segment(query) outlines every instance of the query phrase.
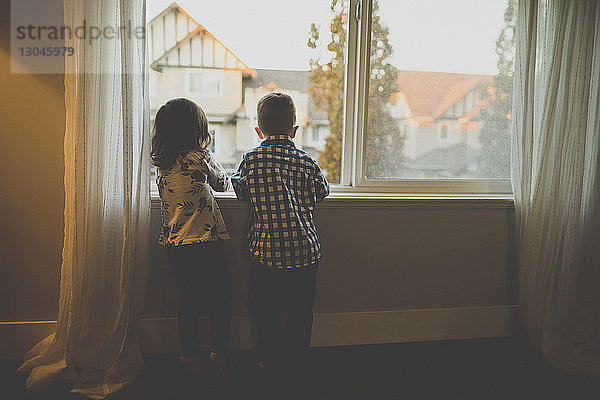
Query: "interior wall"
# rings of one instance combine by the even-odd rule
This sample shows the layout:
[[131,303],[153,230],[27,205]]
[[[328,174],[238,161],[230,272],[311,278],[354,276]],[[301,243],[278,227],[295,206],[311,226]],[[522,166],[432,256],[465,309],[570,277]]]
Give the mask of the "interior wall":
[[2,212],[2,228],[0,232],[2,255],[0,259],[0,321],[10,321],[55,319],[57,309],[59,274],[63,236],[63,215],[64,201],[63,178],[64,173],[63,146],[65,112],[63,74],[10,74],[10,1],[1,1],[0,6],[0,125],[2,140],[0,148],[2,193],[0,197],[0,208]]
[[[427,200],[413,201],[331,197],[318,206],[315,217],[322,244],[323,255],[318,276],[312,344],[316,346],[345,345],[508,336],[521,331],[518,320],[517,277],[514,260],[514,242],[512,224],[514,213],[511,203]],[[176,352],[178,348],[176,321],[178,299],[175,284],[166,256],[165,248],[156,243],[160,228],[160,201],[154,201],[151,216],[151,234],[152,240],[143,337],[144,350],[148,352]],[[232,276],[233,289],[232,348],[250,348],[254,342],[251,320],[247,314],[248,265],[243,243],[247,217],[247,205],[232,198],[219,198],[218,202],[232,237],[225,245]],[[207,328],[200,331],[202,344],[207,345]]]
[[[323,313],[366,312],[405,309],[442,308],[516,305],[516,271],[511,257],[513,244],[510,227],[513,214],[512,207],[489,207],[457,205],[444,206],[421,204],[407,204],[392,201],[384,207],[378,206],[368,207],[364,200],[355,202],[333,198],[325,200],[317,210],[315,217],[322,244],[323,257],[320,265],[315,312]],[[160,207],[155,201],[151,215],[151,235],[152,239],[149,289],[146,301],[146,315],[153,317],[171,317],[176,315],[177,295],[164,248],[156,243],[160,227]],[[234,287],[234,314],[243,315],[247,313],[246,304],[248,269],[243,241],[247,218],[246,205],[234,199],[219,199],[220,206],[233,238],[226,244]]]

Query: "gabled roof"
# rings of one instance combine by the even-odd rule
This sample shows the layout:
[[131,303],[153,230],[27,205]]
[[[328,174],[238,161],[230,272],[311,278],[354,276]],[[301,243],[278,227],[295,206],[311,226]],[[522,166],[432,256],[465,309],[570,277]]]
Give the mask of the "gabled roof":
[[236,67],[234,68],[224,66],[223,69],[235,69],[242,70],[243,73],[250,76],[256,76],[256,72],[250,68],[226,46],[207,30],[204,26],[200,24],[189,14],[174,1],[170,6],[166,8],[148,22],[149,26],[169,12],[173,10],[182,14],[193,24],[194,28],[183,38],[170,48],[168,49],[151,64],[151,68],[158,70],[168,55],[180,48],[194,37],[200,35],[204,35],[209,37],[224,48],[227,55],[234,58]]
[[286,90],[297,90],[301,92],[305,92],[309,86],[309,71],[287,70],[261,69],[256,69],[257,74],[254,80],[253,80],[256,87],[265,86],[269,84],[269,82],[274,82],[277,86]]
[[[480,84],[492,84],[495,76],[489,75],[465,74],[438,72],[398,70],[397,77],[399,92],[403,93],[406,101],[410,109],[413,118],[421,119],[427,121],[432,121],[441,116],[454,104]],[[467,113],[472,110],[466,110]]]
[[[158,13],[157,15],[153,17],[148,21],[147,20],[147,25],[151,24],[152,23],[169,12],[170,10],[174,8],[178,8],[183,11],[179,5],[175,2],[173,2],[173,3]],[[187,15],[187,13],[183,12]]]

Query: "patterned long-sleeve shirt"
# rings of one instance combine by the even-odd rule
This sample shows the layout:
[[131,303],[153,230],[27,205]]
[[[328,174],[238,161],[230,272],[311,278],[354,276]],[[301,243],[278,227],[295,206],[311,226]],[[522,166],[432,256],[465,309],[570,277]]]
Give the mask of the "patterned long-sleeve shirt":
[[230,181],[226,173],[219,163],[215,161],[209,152],[205,150],[180,152],[177,157],[174,166],[167,170],[158,169],[157,184],[161,201],[161,207],[162,227],[158,243],[169,246],[176,246],[210,241],[223,240],[230,238],[217,203],[214,198],[212,190],[225,191],[230,188]]
[[305,152],[296,148],[288,136],[271,136],[264,140],[261,145],[245,153],[237,171],[231,178],[238,199],[249,201],[251,216],[251,220],[248,235],[248,245],[251,258],[269,267],[280,269],[302,268],[316,263],[321,257],[320,243],[313,219],[313,214],[316,204],[329,194],[329,186],[316,161]]

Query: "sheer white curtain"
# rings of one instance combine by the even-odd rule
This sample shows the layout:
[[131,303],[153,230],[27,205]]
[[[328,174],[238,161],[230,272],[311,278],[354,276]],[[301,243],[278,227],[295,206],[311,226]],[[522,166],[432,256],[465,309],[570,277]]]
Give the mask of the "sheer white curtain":
[[600,2],[596,0],[520,0],[517,24],[517,47],[515,63],[514,120],[512,179],[515,196],[520,276],[520,301],[523,320],[532,342],[552,364],[569,371],[600,374],[600,169],[599,154],[600,130]]
[[[73,28],[83,26],[115,29],[106,31],[106,38],[66,39],[66,46],[75,47],[74,55],[66,58],[65,90],[66,126],[64,145],[65,173],[65,229],[57,331],[28,351],[20,372],[28,374],[27,385],[28,390],[44,389],[57,376],[73,380],[73,390],[93,398],[102,398],[126,384],[143,365],[137,339],[145,295],[149,234],[149,142],[145,39],[135,34],[135,29],[145,26],[145,0],[64,0],[65,26]],[[131,31],[116,36],[117,27],[130,27]]]

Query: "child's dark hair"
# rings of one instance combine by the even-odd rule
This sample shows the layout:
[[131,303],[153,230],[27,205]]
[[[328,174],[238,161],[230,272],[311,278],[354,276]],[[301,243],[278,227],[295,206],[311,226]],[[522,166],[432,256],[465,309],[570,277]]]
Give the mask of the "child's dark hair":
[[264,135],[273,135],[288,134],[296,123],[296,110],[293,100],[290,95],[278,92],[271,92],[260,99],[257,106],[258,125]]
[[185,98],[175,98],[165,103],[157,112],[154,123],[150,154],[153,165],[161,169],[167,169],[173,166],[178,153],[187,150],[199,150],[206,149],[212,141],[208,128],[208,120],[203,110],[194,102]]

